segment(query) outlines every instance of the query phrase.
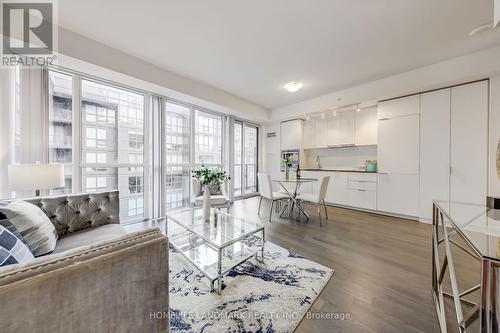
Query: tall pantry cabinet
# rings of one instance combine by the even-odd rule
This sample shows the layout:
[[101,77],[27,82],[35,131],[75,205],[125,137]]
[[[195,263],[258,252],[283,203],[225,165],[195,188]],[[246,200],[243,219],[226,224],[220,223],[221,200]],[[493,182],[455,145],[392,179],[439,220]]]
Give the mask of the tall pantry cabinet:
[[481,81],[396,99],[379,103],[378,110],[378,158],[379,168],[377,198],[377,210],[416,217],[426,220],[432,219],[432,200],[437,199],[481,204],[485,202],[487,190],[488,132],[488,81]]
[[420,218],[428,220],[432,219],[432,199],[481,204],[485,202],[487,193],[488,127],[488,81],[482,81],[422,94],[421,163],[420,206]]

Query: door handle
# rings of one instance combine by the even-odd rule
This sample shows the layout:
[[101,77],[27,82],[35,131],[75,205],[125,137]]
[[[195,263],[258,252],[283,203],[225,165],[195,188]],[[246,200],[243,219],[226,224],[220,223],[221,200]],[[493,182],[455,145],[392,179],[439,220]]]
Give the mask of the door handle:
[[387,118],[383,118],[377,119],[380,121],[385,121],[391,119],[389,118],[385,117]]

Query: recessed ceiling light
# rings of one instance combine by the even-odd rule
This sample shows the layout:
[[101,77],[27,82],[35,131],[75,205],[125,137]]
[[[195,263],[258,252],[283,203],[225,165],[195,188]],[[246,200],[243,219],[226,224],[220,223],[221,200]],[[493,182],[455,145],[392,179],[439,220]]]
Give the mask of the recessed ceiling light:
[[291,92],[295,92],[301,89],[303,85],[301,82],[289,82],[284,86],[287,91]]

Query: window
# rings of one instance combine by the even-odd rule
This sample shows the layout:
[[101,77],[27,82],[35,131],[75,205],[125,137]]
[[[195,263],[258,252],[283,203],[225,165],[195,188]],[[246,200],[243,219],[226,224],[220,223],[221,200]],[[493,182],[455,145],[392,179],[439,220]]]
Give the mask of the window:
[[129,176],[129,194],[133,194],[142,193],[143,191],[142,180],[142,176]]
[[143,149],[144,145],[144,135],[141,133],[137,131],[132,130],[128,132],[129,142],[129,146],[130,148]]
[[195,110],[195,164],[214,165],[222,165],[222,116],[217,115],[197,110]]
[[234,173],[233,177],[234,189],[234,193],[235,197],[251,194],[257,191],[257,181],[256,177],[257,173],[257,160],[258,156],[257,152],[258,146],[258,127],[238,121],[234,121]]
[[142,217],[144,212],[143,182],[144,142],[143,128],[144,110],[144,95],[89,80],[81,79],[81,123],[82,145],[81,152],[82,168],[82,189],[87,192],[109,190],[119,188],[121,207],[120,217],[124,221]]
[[144,214],[144,202],[143,198],[131,198],[130,200],[129,198],[127,202],[128,206],[128,215],[131,216],[140,216]]
[[188,207],[190,203],[190,193],[191,171],[192,170],[190,153],[191,151],[190,140],[191,130],[191,109],[187,107],[170,102],[166,102],[165,107],[164,128],[165,126],[164,147],[164,159],[166,164],[165,181],[165,206],[167,210],[184,207]]
[[72,109],[73,97],[73,81],[72,76],[54,71],[49,71],[49,162],[54,163],[64,163],[65,187],[60,189],[55,189],[51,192],[54,194],[71,193],[73,186],[72,181],[73,179],[72,174],[73,132],[73,113]]

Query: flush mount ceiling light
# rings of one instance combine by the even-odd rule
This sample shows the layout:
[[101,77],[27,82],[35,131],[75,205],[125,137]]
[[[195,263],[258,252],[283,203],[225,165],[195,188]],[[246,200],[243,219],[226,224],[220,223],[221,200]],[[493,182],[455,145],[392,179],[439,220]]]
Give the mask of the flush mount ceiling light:
[[288,82],[284,87],[287,91],[292,92],[296,92],[302,88],[303,84],[300,82]]

